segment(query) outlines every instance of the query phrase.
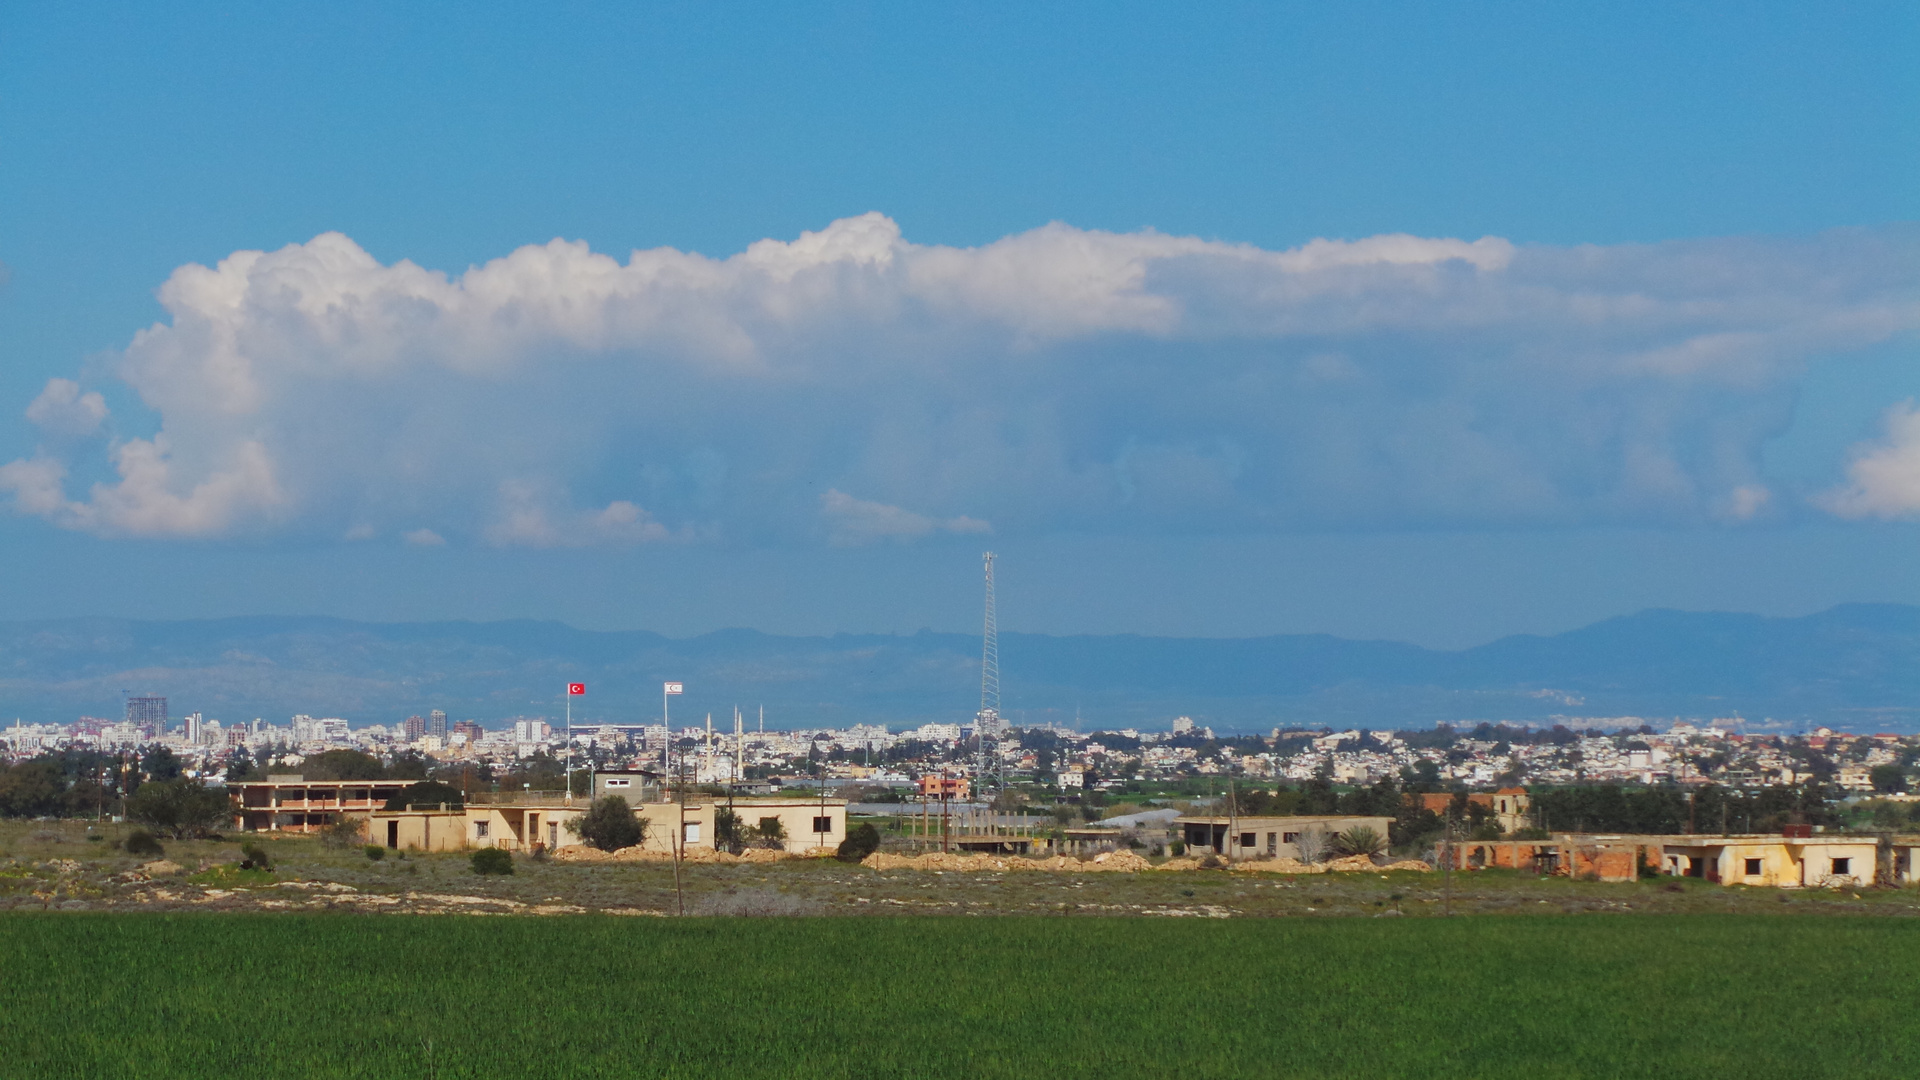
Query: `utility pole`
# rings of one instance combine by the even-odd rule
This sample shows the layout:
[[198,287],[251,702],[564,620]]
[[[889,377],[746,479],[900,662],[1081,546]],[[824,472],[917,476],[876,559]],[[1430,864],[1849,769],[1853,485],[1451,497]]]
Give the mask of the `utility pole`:
[[1453,809],[1449,806],[1446,817],[1443,838],[1443,893],[1444,899],[1443,914],[1447,916],[1451,915],[1451,875],[1454,859],[1453,841],[1454,823]]
[[[677,776],[678,798],[677,802],[679,823],[673,841],[673,860],[675,885],[678,914],[684,917],[685,911],[681,864],[685,834],[685,789],[684,776]],[[685,755],[681,755],[680,768],[685,769]]]

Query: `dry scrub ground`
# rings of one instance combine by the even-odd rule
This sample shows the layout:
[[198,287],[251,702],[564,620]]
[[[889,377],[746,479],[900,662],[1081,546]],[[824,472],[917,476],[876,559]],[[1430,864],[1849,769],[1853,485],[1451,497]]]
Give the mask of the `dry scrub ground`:
[[[809,857],[775,862],[687,863],[680,871],[688,914],[787,915],[881,914],[1393,917],[1491,913],[1718,912],[1920,915],[1920,891],[1908,889],[1794,890],[1728,888],[1690,880],[1656,879],[1628,884],[1603,884],[1496,871],[1454,873],[1450,884],[1440,872],[1359,872],[1292,875],[1197,869],[1139,871],[880,869]],[[477,914],[557,914],[587,912],[649,916],[677,914],[681,910],[670,862],[536,861],[517,857],[512,876],[476,876],[463,853],[367,859],[359,848],[331,848],[312,838],[247,836],[273,853],[273,873],[239,871],[239,840],[168,842],[163,866],[145,869],[155,859],[131,856],[113,846],[127,828],[78,822],[0,823],[0,909],[439,912]]]

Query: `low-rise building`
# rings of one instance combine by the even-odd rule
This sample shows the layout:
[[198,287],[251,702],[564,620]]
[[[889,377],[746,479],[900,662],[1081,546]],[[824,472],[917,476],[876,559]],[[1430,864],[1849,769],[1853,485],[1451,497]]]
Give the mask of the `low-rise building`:
[[1242,859],[1264,857],[1302,858],[1302,844],[1308,848],[1307,854],[1319,854],[1331,845],[1339,834],[1363,827],[1371,830],[1384,843],[1389,836],[1390,817],[1328,815],[1324,816],[1183,816],[1174,819],[1174,823],[1188,849]]
[[[478,794],[461,809],[378,810],[368,815],[368,841],[393,848],[441,851],[494,847],[515,851],[557,850],[583,843],[572,827],[588,808],[589,801],[581,797],[568,804],[561,793],[514,793]],[[716,820],[721,810],[731,810],[749,833],[780,835],[785,851],[798,854],[820,849],[833,850],[846,838],[846,802],[838,799],[740,799],[730,802],[705,798],[684,802],[633,802],[633,809],[645,826],[639,847],[666,855],[674,850],[676,831],[683,849],[714,849]]]
[[1787,888],[1869,884],[1876,879],[1878,842],[1875,838],[1815,833],[1803,826],[1788,834],[1702,835],[1604,835],[1557,833],[1545,840],[1458,841],[1451,846],[1453,865],[1459,869],[1507,868],[1608,881],[1632,881],[1644,865],[1674,877],[1693,877],[1721,884]]
[[312,832],[328,827],[348,815],[364,815],[380,809],[416,782],[411,780],[362,781],[310,781],[298,774],[276,774],[263,781],[228,782],[227,790],[233,806],[234,828],[241,831],[279,831]]

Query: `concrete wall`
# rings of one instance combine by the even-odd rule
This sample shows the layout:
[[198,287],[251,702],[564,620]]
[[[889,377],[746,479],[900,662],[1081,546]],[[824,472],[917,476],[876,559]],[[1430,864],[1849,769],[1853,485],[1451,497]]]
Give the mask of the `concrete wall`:
[[[366,841],[407,850],[445,851],[492,846],[526,853],[538,846],[551,850],[578,845],[584,842],[567,827],[588,809],[583,800],[571,806],[527,806],[508,804],[475,804],[460,812],[416,811],[377,812],[371,815]],[[737,800],[733,807],[750,829],[764,817],[777,817],[787,829],[786,850],[799,853],[819,848],[835,849],[846,836],[846,802],[829,800],[823,809],[817,800]],[[635,807],[636,816],[647,822],[641,846],[648,851],[671,853],[676,830],[684,830],[685,848],[714,848],[715,802],[690,802],[684,805],[676,803],[648,803]],[[815,817],[825,818],[828,827],[822,834],[814,831]]]
[[1192,816],[1173,820],[1181,838],[1190,847],[1237,859],[1273,857],[1300,859],[1299,843],[1288,838],[1313,833],[1322,834],[1329,849],[1338,834],[1362,826],[1372,829],[1384,842],[1388,837],[1392,818],[1351,816],[1251,816],[1234,818]]
[[368,817],[365,842],[402,850],[430,852],[462,850],[467,846],[467,815],[460,811],[411,811],[375,812]]

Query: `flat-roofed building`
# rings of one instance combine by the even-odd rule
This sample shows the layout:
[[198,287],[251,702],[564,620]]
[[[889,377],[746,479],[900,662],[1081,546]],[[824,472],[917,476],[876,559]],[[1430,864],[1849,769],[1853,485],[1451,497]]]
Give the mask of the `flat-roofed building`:
[[601,770],[593,773],[591,792],[594,800],[610,795],[617,795],[633,805],[664,801],[661,786],[662,774],[647,770]]
[[[369,841],[397,848],[440,852],[494,846],[514,851],[556,850],[584,843],[569,826],[586,812],[591,802],[579,796],[569,805],[561,792],[474,793],[464,807],[452,812],[418,808],[401,811],[376,810],[369,814]],[[840,799],[737,799],[730,806],[750,835],[769,819],[779,824],[785,851],[798,854],[814,850],[834,850],[846,838],[846,802]],[[686,802],[632,802],[636,816],[647,824],[639,847],[660,854],[672,854],[677,830],[684,850],[714,850],[716,814],[729,804],[706,797]]]
[[233,809],[234,828],[243,831],[278,831],[313,832],[336,823],[347,815],[365,815],[377,810],[418,781],[408,780],[365,781],[309,780],[298,774],[272,774],[264,781],[229,782],[227,788]]
[[1208,852],[1238,859],[1269,857],[1301,859],[1303,842],[1314,854],[1329,849],[1339,834],[1358,828],[1370,828],[1383,844],[1388,838],[1392,819],[1387,817],[1338,815],[1312,816],[1183,816],[1174,819],[1174,823],[1189,850]]
[[1592,834],[1554,833],[1549,839],[1458,841],[1452,846],[1452,858],[1457,869],[1513,868],[1542,874],[1612,881],[1634,881],[1643,865],[1673,877],[1693,877],[1721,884],[1788,888],[1870,884],[1876,879],[1879,844],[1877,838],[1816,833],[1802,825],[1789,834],[1679,835]]

